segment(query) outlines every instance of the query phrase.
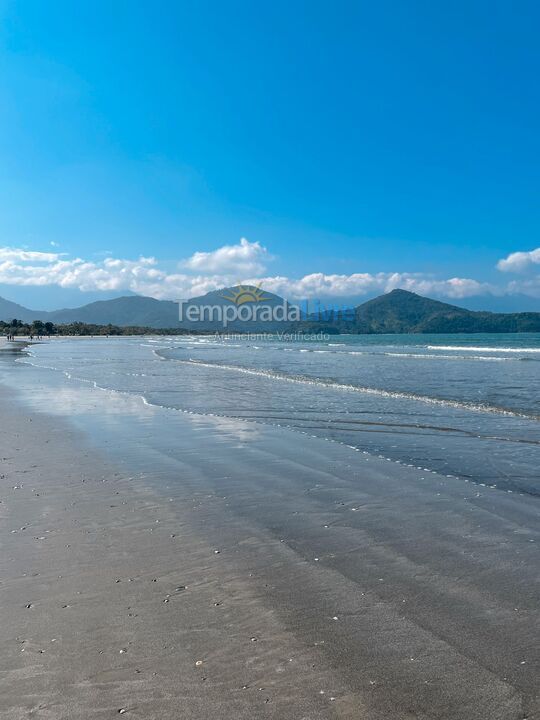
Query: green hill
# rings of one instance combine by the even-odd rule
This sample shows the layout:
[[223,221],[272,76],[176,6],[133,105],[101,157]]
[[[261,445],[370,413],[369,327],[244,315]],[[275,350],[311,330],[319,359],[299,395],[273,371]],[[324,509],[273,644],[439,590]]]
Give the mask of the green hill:
[[314,316],[307,322],[298,324],[298,329],[313,330],[324,328],[339,332],[380,334],[385,333],[468,333],[491,332],[540,332],[540,313],[499,313],[472,311],[453,305],[424,297],[412,292],[398,289],[366,302],[350,311],[335,312],[321,322]]
[[59,310],[48,314],[48,319],[56,324],[65,324],[75,322],[81,322],[99,325],[111,324],[121,326],[141,326],[157,328],[173,328],[178,326],[178,304],[171,301],[161,301],[153,298],[140,296],[127,296],[105,301],[98,301],[76,309]]

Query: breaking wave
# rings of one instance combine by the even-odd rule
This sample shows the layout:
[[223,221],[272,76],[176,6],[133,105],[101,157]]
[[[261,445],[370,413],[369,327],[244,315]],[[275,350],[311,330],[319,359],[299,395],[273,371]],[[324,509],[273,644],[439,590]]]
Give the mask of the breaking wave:
[[355,392],[387,398],[411,400],[428,404],[464,410],[540,420],[540,416],[486,404],[472,403],[440,398],[402,391],[394,391],[371,387],[342,383],[322,378],[316,378],[300,375],[292,375],[271,370],[252,368],[221,363],[207,362],[190,358],[185,360],[179,359],[174,359],[175,362],[214,369],[229,371],[267,378],[272,380],[323,387],[342,391]]

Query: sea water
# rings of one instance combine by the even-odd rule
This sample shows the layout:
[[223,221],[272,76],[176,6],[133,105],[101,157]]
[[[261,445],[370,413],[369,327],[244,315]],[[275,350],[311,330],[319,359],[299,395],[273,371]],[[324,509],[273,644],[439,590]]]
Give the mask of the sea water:
[[215,336],[159,336],[108,338],[55,338],[33,346],[21,362],[37,367],[64,383],[86,383],[98,391],[119,392],[142,398],[145,403],[195,415],[230,418],[238,422],[271,425],[341,443],[409,465],[509,491],[537,495],[540,491],[540,334],[464,334],[456,335],[342,335],[310,340],[238,337],[226,339]]

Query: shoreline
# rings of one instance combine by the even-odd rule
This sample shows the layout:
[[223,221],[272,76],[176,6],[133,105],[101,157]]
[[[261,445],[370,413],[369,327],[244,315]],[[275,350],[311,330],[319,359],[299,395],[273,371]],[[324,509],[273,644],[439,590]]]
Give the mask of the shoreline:
[[23,350],[27,347],[32,344],[30,340],[7,340],[6,338],[0,337],[0,352],[4,353],[7,352],[19,352]]
[[[273,428],[244,429],[245,437],[216,419],[203,422],[175,416],[171,437],[184,433],[173,453],[170,439],[136,453],[161,413],[154,408],[129,420],[134,409],[115,398],[115,409],[131,426],[123,441],[112,435],[110,451],[101,452],[88,418],[86,434],[61,418],[38,411],[1,385],[2,449],[0,524],[2,543],[2,638],[5,651],[0,667],[0,717],[23,718],[33,709],[39,718],[107,718],[123,709],[133,717],[240,718],[401,718],[512,719],[536,717],[540,709],[534,690],[534,651],[530,644],[535,615],[528,571],[519,566],[530,551],[535,515],[528,500],[497,492],[463,503],[464,483],[434,476],[421,483],[413,471],[312,438],[299,438]],[[515,553],[518,566],[509,566]]]

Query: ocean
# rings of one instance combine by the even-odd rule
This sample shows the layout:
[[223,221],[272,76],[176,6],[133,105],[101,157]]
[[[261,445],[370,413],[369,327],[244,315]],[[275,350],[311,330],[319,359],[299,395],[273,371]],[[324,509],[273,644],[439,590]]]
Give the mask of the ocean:
[[[510,492],[540,495],[540,334],[477,334],[473,335],[420,335],[332,336],[316,340],[191,337],[55,338],[33,346],[18,363],[34,367],[33,383],[54,382],[56,388],[86,385],[95,390],[97,403],[101,392],[126,394],[145,404],[203,417],[231,419],[238,423],[271,425],[345,445],[410,466]],[[16,382],[24,382],[24,374],[18,372]]]

